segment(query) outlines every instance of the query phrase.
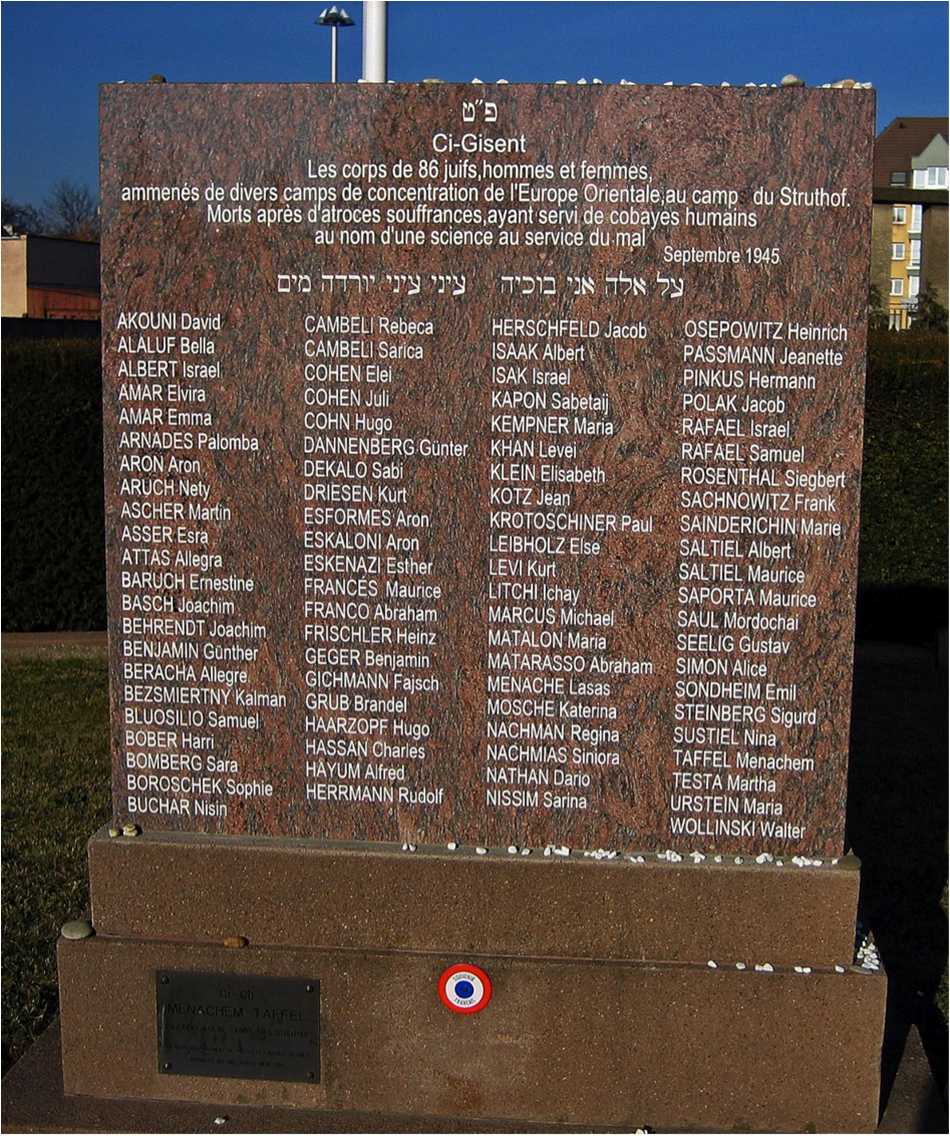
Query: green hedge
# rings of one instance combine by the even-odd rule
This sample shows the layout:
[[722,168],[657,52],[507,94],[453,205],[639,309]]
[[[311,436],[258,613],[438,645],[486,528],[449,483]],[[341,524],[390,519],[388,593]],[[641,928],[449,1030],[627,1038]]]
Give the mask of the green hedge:
[[[3,629],[9,631],[92,630],[105,628],[100,369],[98,341],[16,341],[3,346],[2,422],[3,536]],[[947,335],[874,332],[869,345],[861,535],[860,583],[865,590],[893,594],[910,589],[945,589],[947,582]]]
[[860,585],[870,588],[935,588],[947,586],[947,464],[948,336],[939,334],[872,332],[869,341],[862,495]]
[[106,626],[101,422],[101,376],[98,340],[21,340],[3,344],[2,354],[2,618],[4,631],[98,630]]

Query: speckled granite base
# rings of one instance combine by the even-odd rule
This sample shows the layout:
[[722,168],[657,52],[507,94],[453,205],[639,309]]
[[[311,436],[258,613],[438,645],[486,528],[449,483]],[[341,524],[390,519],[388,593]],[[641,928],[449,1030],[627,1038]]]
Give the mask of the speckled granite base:
[[359,848],[303,841],[146,834],[133,839],[111,839],[101,832],[88,845],[93,919],[100,936],[216,943],[240,935],[256,945],[367,950],[404,950],[597,959],[735,963],[850,967],[853,957],[859,883],[858,860],[815,867],[687,860],[597,861],[580,856],[513,856],[498,848],[480,856],[472,849],[420,848],[413,853],[371,844]]
[[[431,954],[279,950],[127,941],[99,936],[82,942],[60,942],[65,1090],[69,1093],[158,1100],[416,1113],[472,1118],[498,1116],[512,1119],[721,1131],[872,1131],[877,1121],[879,1057],[886,983],[881,974],[716,969],[699,966]],[[155,971],[161,969],[240,975],[318,976],[321,984],[322,1082],[317,1085],[162,1075],[156,1056]],[[443,968],[460,961],[473,962],[489,972],[494,992],[488,1007],[476,1015],[451,1014],[439,1000],[436,986]]]
[[[406,1132],[629,1132],[629,1126],[539,1124],[528,1121],[483,1120],[384,1113],[364,1113],[230,1106],[224,1111],[213,1105],[128,1100],[120,1101],[88,1096],[64,1096],[62,1081],[59,1023],[58,1019],[4,1079],[2,1103],[4,1131],[12,1133],[67,1132],[208,1132],[221,1130],[220,1119],[225,1117],[224,1131],[325,1133]],[[934,1077],[915,1028],[907,1039],[896,1080],[877,1132],[942,1134],[947,1129],[947,1112],[943,1092]],[[699,1132],[703,1130],[686,1124],[676,1126],[677,1132]]]

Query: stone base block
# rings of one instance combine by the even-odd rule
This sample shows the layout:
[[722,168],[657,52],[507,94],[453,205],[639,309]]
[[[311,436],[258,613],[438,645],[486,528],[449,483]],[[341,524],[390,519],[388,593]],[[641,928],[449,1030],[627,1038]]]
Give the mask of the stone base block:
[[[110,938],[101,934],[82,941],[61,940],[59,954],[65,1092],[103,1097],[432,1115],[669,1130],[868,1132],[876,1126],[886,981],[882,974],[814,968],[809,974],[778,966],[769,971],[689,964],[420,952],[224,946]],[[157,1046],[156,975],[163,970],[242,976],[316,978],[320,984],[321,1069],[318,1084],[176,1075],[160,1070]],[[454,962],[478,965],[491,977],[493,998],[479,1014],[454,1014],[443,1005],[436,990],[440,974]]]
[[[4,1133],[180,1133],[215,1132],[222,1136],[230,1132],[259,1133],[539,1133],[630,1132],[619,1126],[562,1125],[504,1121],[496,1118],[483,1120],[384,1113],[335,1112],[295,1108],[257,1108],[229,1106],[224,1110],[215,1105],[109,1099],[85,1096],[66,1096],[63,1091],[59,1023],[58,1019],[3,1080],[2,1123]],[[944,1094],[933,1077],[916,1028],[907,1039],[897,1078],[876,1132],[939,1134],[947,1132],[947,1113]],[[681,1128],[680,1132],[700,1130]]]
[[716,961],[822,966],[851,965],[859,885],[858,859],[849,855],[836,864],[757,863],[752,857],[667,860],[654,855],[598,861],[575,853],[569,857],[508,855],[505,849],[447,851],[444,845],[403,852],[397,846],[322,844],[316,841],[150,834],[110,840],[104,829],[89,841],[89,859],[93,920],[100,935],[216,942],[240,934],[255,944],[366,950],[409,950],[635,960]]

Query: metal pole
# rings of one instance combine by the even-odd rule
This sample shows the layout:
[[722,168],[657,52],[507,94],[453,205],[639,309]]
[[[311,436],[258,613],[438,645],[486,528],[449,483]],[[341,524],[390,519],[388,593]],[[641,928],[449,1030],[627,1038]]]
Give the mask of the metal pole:
[[363,0],[363,79],[368,82],[383,83],[387,82],[387,0]]
[[338,46],[337,42],[338,32],[338,28],[336,24],[331,25],[331,83],[336,84],[338,81]]

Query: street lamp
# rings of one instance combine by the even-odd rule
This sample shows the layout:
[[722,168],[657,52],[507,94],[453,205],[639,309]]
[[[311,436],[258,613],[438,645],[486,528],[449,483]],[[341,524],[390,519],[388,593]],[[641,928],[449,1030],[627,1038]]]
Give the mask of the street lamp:
[[339,9],[335,6],[324,10],[316,20],[314,24],[331,27],[331,83],[338,83],[337,58],[337,42],[338,28],[354,26],[354,21],[348,15],[344,9]]

